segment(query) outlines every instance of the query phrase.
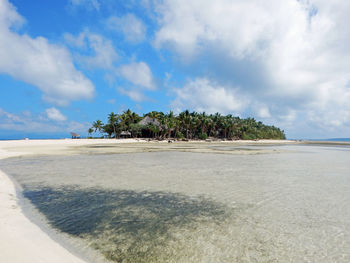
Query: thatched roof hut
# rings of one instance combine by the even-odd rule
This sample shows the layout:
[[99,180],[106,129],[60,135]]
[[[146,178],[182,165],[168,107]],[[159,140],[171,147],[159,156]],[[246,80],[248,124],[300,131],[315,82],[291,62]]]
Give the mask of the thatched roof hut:
[[155,118],[152,118],[148,116],[144,117],[140,122],[137,123],[140,125],[145,125],[143,126],[150,125],[154,125],[160,127],[161,127],[161,125],[159,121]]
[[123,131],[120,133],[120,137],[131,137],[131,132],[127,131]]
[[70,133],[72,137],[72,139],[76,139],[80,138],[80,134],[74,133],[75,132],[70,132]]

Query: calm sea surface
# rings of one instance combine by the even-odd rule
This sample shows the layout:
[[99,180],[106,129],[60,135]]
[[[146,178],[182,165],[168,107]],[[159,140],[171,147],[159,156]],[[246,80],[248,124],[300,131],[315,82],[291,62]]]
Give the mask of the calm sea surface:
[[[155,152],[126,154],[59,156],[28,158],[14,158],[0,161],[1,169],[15,179],[23,189],[23,196],[30,201],[51,227],[72,237],[77,243],[82,242],[102,254],[106,259],[116,262],[343,262],[350,263],[350,148],[345,146],[266,146],[285,151],[277,153],[249,155],[173,152]],[[264,146],[253,146],[248,149],[264,149]],[[224,146],[229,152],[232,148]]]

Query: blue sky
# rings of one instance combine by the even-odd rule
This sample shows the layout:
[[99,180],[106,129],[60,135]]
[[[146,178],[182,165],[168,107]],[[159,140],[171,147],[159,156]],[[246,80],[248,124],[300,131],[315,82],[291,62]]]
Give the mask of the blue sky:
[[86,130],[95,119],[104,121],[109,112],[120,112],[129,108],[141,114],[154,110],[178,112],[185,109],[250,117],[285,129],[288,138],[315,138],[350,137],[350,19],[350,2],[345,0],[328,1],[322,0],[268,0],[264,1],[224,0],[211,1],[207,0],[143,0],[123,1],[101,0],[67,0],[57,1],[35,0],[0,0],[0,139],[29,137],[33,138],[68,137],[71,130],[86,135]]

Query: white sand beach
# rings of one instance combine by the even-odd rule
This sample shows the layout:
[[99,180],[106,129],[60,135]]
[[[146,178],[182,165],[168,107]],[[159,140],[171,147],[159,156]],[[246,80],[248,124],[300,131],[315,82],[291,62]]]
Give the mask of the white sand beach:
[[[36,262],[37,263],[59,263],[63,262],[68,263],[80,263],[84,261],[71,253],[53,239],[27,218],[19,205],[14,184],[6,174],[0,171],[0,253],[2,262],[11,263]],[[118,144],[127,143],[146,142],[145,140],[125,139],[120,140],[108,139],[95,139],[91,140],[85,139],[76,140],[66,139],[61,140],[32,140],[0,141],[0,159],[11,157],[27,155],[73,154],[79,152],[76,147],[98,144]],[[265,140],[263,141],[246,141],[224,142],[237,145],[244,144],[265,144],[270,143],[279,144],[294,143],[291,141],[275,141]],[[164,145],[169,145],[165,141]]]

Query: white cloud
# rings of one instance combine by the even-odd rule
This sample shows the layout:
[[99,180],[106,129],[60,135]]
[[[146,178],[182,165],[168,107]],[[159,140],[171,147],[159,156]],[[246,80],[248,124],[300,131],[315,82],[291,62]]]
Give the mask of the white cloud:
[[[205,0],[166,0],[158,3],[157,9],[160,29],[156,32],[154,44],[159,48],[170,48],[184,58],[186,63],[206,63],[207,71],[220,83],[224,78],[229,79],[241,88],[241,92],[251,98],[258,94],[260,98],[254,98],[255,103],[265,104],[269,107],[269,111],[263,109],[259,114],[266,117],[270,114],[276,121],[283,115],[290,121],[300,121],[293,113],[298,112],[300,116],[306,116],[307,121],[326,128],[330,125],[336,125],[343,128],[349,126],[350,98],[350,26],[350,1],[346,0],[327,1],[323,0],[268,0],[264,1],[256,0],[219,0],[215,1]],[[203,54],[209,61],[203,61]],[[201,106],[207,105],[205,100]]]
[[69,52],[65,47],[49,43],[47,39],[42,37],[32,38],[25,34],[21,35],[11,30],[13,26],[23,23],[24,19],[17,13],[13,5],[6,0],[0,0],[0,73],[11,75],[14,78],[33,85],[40,89],[43,93],[43,98],[47,101],[61,105],[65,105],[70,101],[74,100],[91,98],[94,94],[94,85],[84,75],[75,68]]
[[125,65],[121,66],[118,70],[118,74],[136,86],[137,86],[144,89],[150,90],[154,90],[156,89],[156,85],[155,85],[152,73],[148,65],[144,62],[132,62],[132,63]]
[[107,21],[107,27],[112,30],[115,31],[123,33],[124,36],[127,41],[133,43],[139,43],[143,41],[144,41],[146,33],[146,27],[142,21],[133,14],[129,13],[121,17],[111,16]]
[[12,132],[35,133],[41,134],[54,133],[62,133],[66,132],[68,137],[71,131],[77,132],[82,134],[86,134],[88,129],[92,125],[88,123],[84,123],[73,121],[66,121],[52,122],[47,116],[47,112],[37,115],[33,115],[28,111],[23,112],[19,114],[10,113],[1,108],[0,109],[0,129],[4,134],[7,131]]
[[147,98],[142,91],[145,90],[155,90],[156,86],[151,69],[145,62],[133,62],[116,67],[118,56],[111,41],[105,38],[100,35],[89,32],[89,30],[85,30],[76,36],[69,34],[65,34],[65,39],[72,47],[76,47],[76,59],[80,62],[81,66],[85,66],[92,69],[99,68],[109,70],[105,75],[105,79],[111,86],[115,84],[116,77],[122,78],[131,84],[128,88],[119,88],[118,90],[120,93],[129,97],[133,100],[138,102],[146,100]]
[[271,116],[270,110],[269,110],[268,106],[264,105],[265,104],[261,104],[256,106],[256,112],[258,117],[266,119],[266,118],[270,118]]
[[[66,33],[64,37],[67,42],[72,46],[79,48],[78,52],[77,59],[82,66],[86,66],[90,68],[97,68],[108,69],[110,70],[114,68],[114,64],[118,57],[116,52],[111,41],[105,38],[100,35],[92,33],[86,30],[82,32],[77,36],[74,36],[70,34]],[[86,55],[80,54],[85,51],[89,52],[92,51],[92,54]]]
[[25,21],[23,17],[18,14],[15,7],[6,0],[1,0],[0,3],[0,26],[2,30],[7,29],[15,25],[16,26],[21,26]]
[[116,102],[116,100],[114,99],[108,99],[106,102],[110,104],[115,104]]
[[122,94],[127,96],[132,100],[138,102],[144,101],[148,99],[143,93],[138,90],[133,89],[129,89],[119,88],[118,91]]
[[248,103],[246,99],[239,95],[238,89],[232,89],[228,87],[221,86],[204,78],[198,78],[189,82],[182,88],[174,89],[176,96],[175,100],[172,103],[172,108],[178,112],[187,109],[192,109],[200,112],[217,113],[215,112],[226,113],[233,113],[237,114],[243,110],[247,103]]
[[69,0],[70,4],[73,6],[82,6],[87,8],[88,9],[94,9],[98,11],[100,8],[100,2],[97,0]]
[[6,119],[11,121],[14,122],[18,122],[22,119],[17,116],[17,115],[7,112],[1,108],[0,109],[0,115],[2,118],[6,118]]
[[160,30],[156,34],[155,45],[160,46],[168,43],[174,47],[177,51],[186,55],[191,55],[197,51],[201,51],[202,45],[206,45],[210,43],[216,44],[220,48],[226,49],[229,56],[240,58],[251,55],[255,56],[262,55],[270,41],[289,33],[290,30],[297,29],[307,21],[303,7],[295,0],[288,0],[284,1],[272,0],[263,1],[255,0],[251,1],[239,0],[219,0],[215,2],[208,0],[196,0],[192,1],[178,0],[173,1],[167,0],[157,8],[161,16],[159,21],[161,26]]
[[67,117],[62,114],[59,110],[53,107],[51,108],[46,109],[46,111],[45,111],[47,116],[50,120],[59,121],[63,121],[67,120]]

